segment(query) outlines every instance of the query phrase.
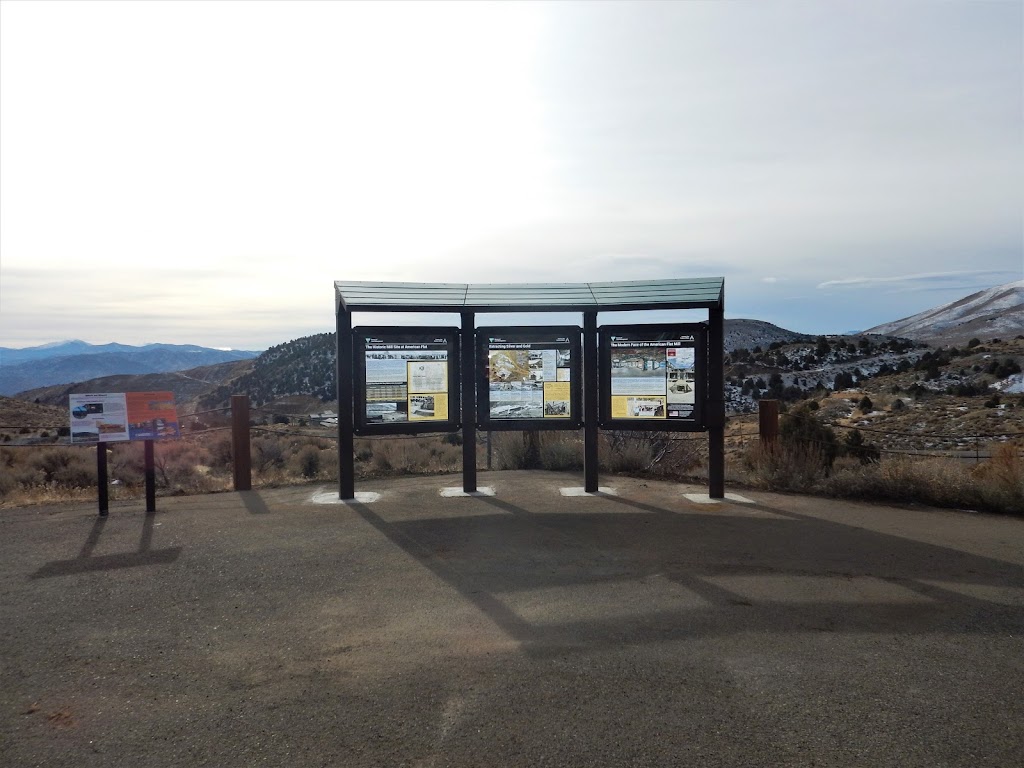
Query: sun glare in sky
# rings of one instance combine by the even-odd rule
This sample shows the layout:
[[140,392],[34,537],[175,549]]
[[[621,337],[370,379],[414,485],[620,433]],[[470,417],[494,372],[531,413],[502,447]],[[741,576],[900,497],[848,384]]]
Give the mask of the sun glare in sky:
[[890,320],[1022,276],[1022,14],[1020,3],[538,3],[231,3],[3,2],[0,16],[0,346],[25,346],[66,338],[133,343],[159,341],[254,349],[333,328],[333,281],[569,282],[725,275],[728,316],[763,319],[806,332],[840,332]]

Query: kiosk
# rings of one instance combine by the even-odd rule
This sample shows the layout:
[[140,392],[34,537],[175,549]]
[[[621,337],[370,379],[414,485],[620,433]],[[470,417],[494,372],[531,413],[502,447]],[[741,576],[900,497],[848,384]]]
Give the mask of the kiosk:
[[[336,281],[339,498],[355,499],[354,434],[463,431],[463,491],[476,492],[476,435],[479,424],[491,429],[584,428],[584,491],[597,492],[599,429],[704,431],[709,439],[709,497],[724,498],[724,277],[641,281],[545,284],[408,283]],[[353,312],[451,313],[460,315],[460,328],[375,327],[353,329]],[[598,327],[599,312],[682,310],[707,309],[708,319],[703,323],[635,324]],[[582,313],[583,326],[530,326],[476,327],[477,313]]]

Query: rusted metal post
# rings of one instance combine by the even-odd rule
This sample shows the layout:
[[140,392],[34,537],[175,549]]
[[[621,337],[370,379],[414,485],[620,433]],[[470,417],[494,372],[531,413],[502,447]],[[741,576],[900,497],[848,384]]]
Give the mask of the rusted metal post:
[[776,400],[759,400],[759,437],[762,445],[766,446],[774,444],[778,440],[779,432],[779,402]]
[[251,490],[251,452],[249,422],[250,418],[249,413],[250,407],[248,395],[232,395],[231,400],[232,424],[233,479],[235,491],[242,491]]

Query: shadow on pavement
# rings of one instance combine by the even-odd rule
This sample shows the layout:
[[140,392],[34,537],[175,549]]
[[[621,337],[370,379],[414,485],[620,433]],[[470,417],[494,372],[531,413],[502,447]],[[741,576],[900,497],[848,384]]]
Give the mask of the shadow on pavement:
[[[759,505],[743,506],[768,511],[779,517],[693,514],[611,496],[590,501],[603,510],[537,514],[504,500],[486,497],[465,501],[499,513],[391,522],[362,503],[348,505],[364,520],[468,599],[530,653],[539,654],[740,633],[795,633],[799,632],[1013,634],[1024,632],[1024,612],[1012,602],[986,599],[985,595],[1024,588],[1022,567],[966,552]],[[616,603],[616,586],[642,582],[662,584],[651,603]],[[609,503],[635,511],[609,513]]]
[[48,578],[79,573],[173,563],[181,555],[182,547],[175,547],[155,550],[151,549],[155,512],[149,510],[145,515],[138,551],[129,553],[121,553],[99,556],[92,556],[100,538],[108,517],[97,517],[77,558],[49,562],[30,575],[30,579]]

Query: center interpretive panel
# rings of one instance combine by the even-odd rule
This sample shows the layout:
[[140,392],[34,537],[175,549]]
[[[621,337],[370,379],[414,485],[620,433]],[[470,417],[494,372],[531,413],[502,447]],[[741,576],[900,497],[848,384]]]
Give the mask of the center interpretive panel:
[[459,420],[460,404],[458,365],[458,330],[453,328],[420,328],[360,327],[353,330],[356,369],[355,384],[355,430],[357,434],[391,434],[454,431],[462,427]]
[[601,387],[601,426],[610,429],[642,429],[691,431],[704,429],[703,412],[706,384],[706,327],[701,324],[606,326],[600,329]]
[[480,424],[491,430],[552,429],[578,429],[582,423],[580,400],[580,350],[581,328],[574,326],[522,327],[486,327],[477,329],[478,359],[483,368],[478,389],[478,417]]

